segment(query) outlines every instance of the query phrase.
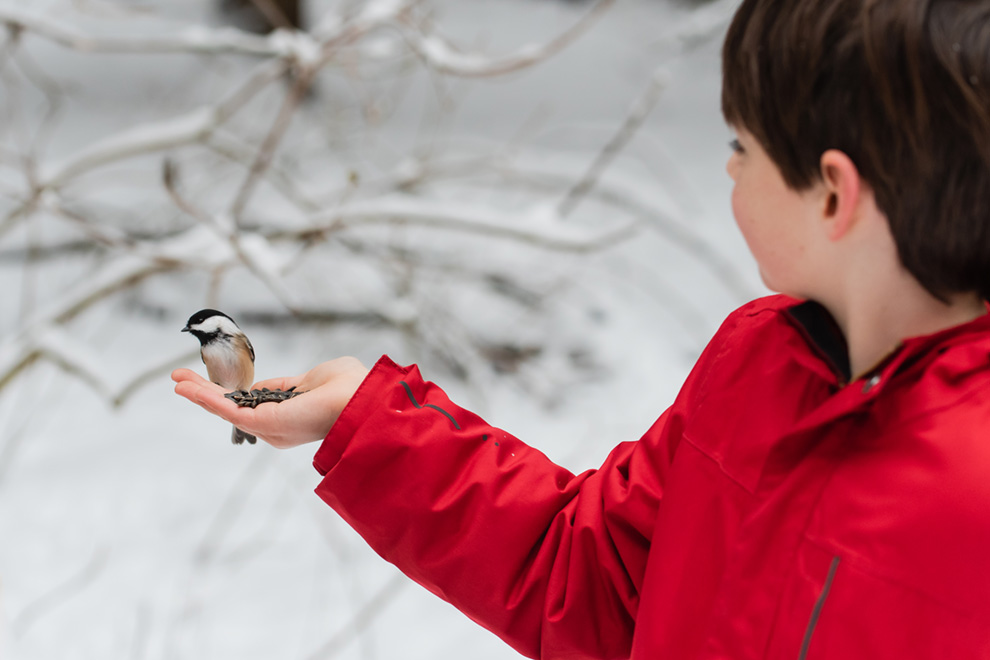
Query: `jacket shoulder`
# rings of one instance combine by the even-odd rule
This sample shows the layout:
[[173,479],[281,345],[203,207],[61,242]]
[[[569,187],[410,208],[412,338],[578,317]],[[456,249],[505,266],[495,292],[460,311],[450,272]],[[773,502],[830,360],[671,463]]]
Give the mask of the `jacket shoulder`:
[[783,295],[774,295],[756,299],[741,306],[727,316],[709,343],[699,362],[704,363],[715,354],[721,355],[725,350],[742,342],[769,327],[776,326],[787,310],[800,304],[799,300]]

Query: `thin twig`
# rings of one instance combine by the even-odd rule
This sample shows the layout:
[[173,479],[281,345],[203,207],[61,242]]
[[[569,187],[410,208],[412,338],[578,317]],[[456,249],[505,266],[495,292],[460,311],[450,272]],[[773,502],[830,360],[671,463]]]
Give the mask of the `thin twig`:
[[667,83],[667,76],[665,72],[658,71],[653,74],[649,83],[635,103],[624,121],[614,135],[598,154],[583,176],[568,192],[558,205],[558,212],[561,217],[568,216],[596,183],[604,171],[627,144],[646,119],[658,101],[663,90]]
[[262,476],[274,466],[271,456],[266,456],[264,452],[259,452],[254,455],[233,483],[218,507],[206,530],[201,537],[192,558],[197,571],[209,571],[220,556],[231,532],[236,526],[247,508],[251,494],[257,488]]
[[195,349],[173,356],[169,357],[138,372],[122,385],[118,387],[117,393],[111,399],[112,405],[117,408],[121,407],[144,386],[155,381],[160,377],[183,365],[187,365],[199,356],[199,350]]
[[[315,213],[325,206],[317,200],[310,197],[303,191],[291,174],[272,160],[265,173],[267,181],[282,194],[284,198],[305,213]],[[205,146],[237,166],[247,162],[251,162],[252,157],[249,147],[238,142],[234,139],[216,132],[205,141]]]
[[183,600],[178,611],[166,625],[165,644],[161,658],[177,657],[177,648],[183,627],[200,617],[204,606],[204,594],[209,577],[213,572],[220,553],[233,529],[237,526],[249,502],[251,495],[258,486],[262,476],[275,464],[271,456],[259,450],[251,458],[231,485],[200,538],[188,562],[189,570],[178,590]]
[[[295,311],[298,307],[292,295],[282,283],[277,272],[272,271],[260,263],[246,247],[248,235],[239,231],[230,218],[223,218],[206,213],[189,202],[178,192],[176,166],[170,161],[166,160],[163,167],[163,183],[170,197],[178,208],[214,231],[228,242],[242,264],[261,280],[282,304],[290,311]],[[267,240],[259,234],[251,234],[250,236],[267,245]]]
[[14,639],[22,638],[36,622],[89,586],[102,572],[106,566],[110,553],[108,547],[98,547],[94,551],[89,560],[76,572],[67,579],[30,603],[13,619],[10,625],[11,634]]
[[307,656],[307,660],[328,660],[340,654],[348,645],[354,641],[377,619],[382,615],[388,605],[394,602],[396,598],[411,582],[408,578],[400,573],[395,575],[370,598],[341,629],[315,651]]
[[292,117],[310,88],[315,71],[304,67],[297,75],[268,133],[263,141],[244,181],[238,191],[230,207],[229,214],[238,223],[259,180],[267,169],[278,146],[289,127]]

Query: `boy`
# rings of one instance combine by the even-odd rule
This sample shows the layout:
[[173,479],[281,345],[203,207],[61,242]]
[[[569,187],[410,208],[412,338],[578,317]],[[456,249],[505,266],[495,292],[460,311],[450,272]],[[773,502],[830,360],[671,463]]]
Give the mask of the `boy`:
[[369,372],[351,358],[328,362],[300,377],[267,381],[263,386],[306,389],[309,394],[272,406],[239,410],[219,389],[184,369],[175,373],[177,393],[281,448],[324,438],[314,464],[325,476],[317,491],[389,561],[532,658],[990,658],[990,321],[984,301],[990,296],[990,4],[983,0],[744,0],[729,30],[723,52],[723,113],[738,135],[728,166],[734,214],[769,288],[785,294],[749,303],[729,317],[707,347],[675,401],[639,442],[620,444],[600,469],[574,476],[529,447],[450,402],[440,389],[384,358]]

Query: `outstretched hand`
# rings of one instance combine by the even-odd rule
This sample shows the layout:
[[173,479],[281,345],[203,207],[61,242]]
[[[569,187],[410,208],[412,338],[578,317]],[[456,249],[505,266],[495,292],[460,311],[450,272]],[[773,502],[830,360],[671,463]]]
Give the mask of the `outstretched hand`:
[[228,390],[206,380],[191,370],[179,369],[172,373],[172,378],[176,383],[175,392],[239,428],[260,438],[277,448],[288,448],[323,439],[367,374],[368,369],[355,358],[340,358],[320,364],[301,376],[270,379],[254,384],[251,389],[265,388],[287,390],[293,387],[304,394],[279,403],[266,403],[253,408],[239,406],[224,395]]

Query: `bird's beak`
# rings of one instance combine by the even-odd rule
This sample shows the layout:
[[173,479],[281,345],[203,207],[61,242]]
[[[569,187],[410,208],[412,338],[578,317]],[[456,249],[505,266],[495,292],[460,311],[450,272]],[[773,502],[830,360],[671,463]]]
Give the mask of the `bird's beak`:
[[185,327],[181,329],[181,332],[189,332],[190,330],[190,328],[187,324]]

